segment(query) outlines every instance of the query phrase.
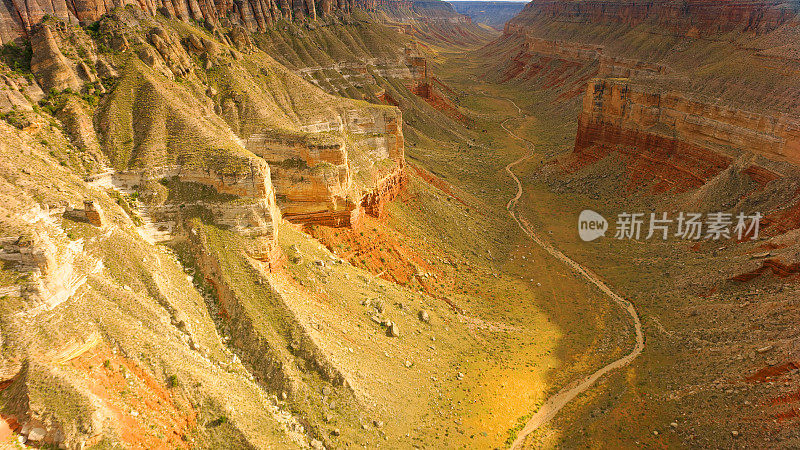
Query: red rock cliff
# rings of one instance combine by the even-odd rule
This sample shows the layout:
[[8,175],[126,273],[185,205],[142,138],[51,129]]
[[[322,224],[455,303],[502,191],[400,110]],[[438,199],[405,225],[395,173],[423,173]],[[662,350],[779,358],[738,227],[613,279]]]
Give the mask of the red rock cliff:
[[681,34],[698,34],[733,31],[745,31],[760,34],[769,32],[796,18],[800,5],[796,0],[630,0],[603,1],[592,0],[534,0],[529,3],[518,17],[509,21],[506,27],[506,34],[525,26],[537,16],[569,22],[614,23],[634,26],[647,22]]
[[407,7],[411,5],[410,1],[380,0],[244,0],[240,1],[220,0],[209,2],[202,0],[81,0],[77,1],[65,0],[30,0],[28,1],[12,1],[0,3],[0,43],[5,43],[22,36],[27,36],[33,26],[39,23],[47,15],[73,23],[92,23],[115,8],[131,5],[138,7],[151,14],[159,12],[167,16],[185,20],[206,21],[215,25],[241,25],[252,32],[265,30],[278,20],[292,20],[297,21],[316,20],[318,15],[326,16],[339,12],[349,12],[355,9],[371,10],[381,7],[391,7],[396,4]]
[[[587,88],[579,121],[579,130],[576,142],[576,151],[596,143],[615,143],[623,145],[630,145],[625,135],[645,134],[663,137],[690,145],[725,153],[728,149],[739,150],[761,155],[771,159],[800,165],[800,121],[785,115],[764,115],[697,101],[676,93],[662,93],[631,85],[622,80],[607,80],[597,79],[591,81]],[[608,135],[619,133],[624,136],[612,137]]]

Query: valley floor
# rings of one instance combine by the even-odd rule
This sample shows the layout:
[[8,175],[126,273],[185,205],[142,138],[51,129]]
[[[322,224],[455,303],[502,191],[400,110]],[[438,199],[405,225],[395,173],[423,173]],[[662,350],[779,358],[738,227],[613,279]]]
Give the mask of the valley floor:
[[[520,222],[576,263],[587,268],[636,307],[642,321],[634,331],[632,317],[607,311],[605,315],[592,317],[591,308],[610,303],[608,297],[565,297],[554,291],[546,309],[585,318],[576,322],[562,321],[562,336],[578,333],[618,334],[617,350],[594,360],[594,371],[578,364],[561,376],[548,372],[548,395],[598,369],[597,363],[637,355],[644,342],[634,345],[640,325],[648,342],[640,357],[625,367],[608,373],[566,405],[550,422],[523,432],[516,443],[537,447],[556,447],[733,446],[746,443],[782,447],[799,439],[791,421],[778,407],[798,383],[797,371],[777,371],[778,384],[755,381],[749,376],[780,365],[791,344],[773,351],[773,342],[791,343],[792,330],[763,315],[763,306],[754,307],[747,297],[760,296],[787,319],[794,315],[789,286],[768,277],[747,286],[725,280],[742,271],[761,244],[754,242],[712,250],[710,242],[698,247],[672,240],[664,242],[619,241],[607,238],[591,243],[581,242],[576,231],[577,217],[583,209],[592,209],[612,218],[624,210],[634,192],[618,192],[605,185],[593,188],[602,176],[592,172],[559,177],[544,169],[552,167],[553,158],[573,150],[578,105],[554,100],[546,90],[535,90],[510,83],[494,83],[485,76],[483,63],[473,53],[441,51],[435,69],[440,78],[460,94],[458,105],[478,113],[473,129],[485,137],[481,143],[450,155],[410,153],[451,183],[473,194],[488,206],[513,196],[514,187],[509,185],[502,169],[512,164],[521,182],[521,197],[516,205]],[[519,267],[545,277],[580,282],[565,263]],[[517,438],[521,425],[540,409],[541,400],[520,419],[510,436]],[[584,354],[578,345],[564,345],[563,362]],[[533,142],[530,156],[514,136]],[[575,191],[569,183],[587,187],[591,195]],[[584,324],[599,320],[605,322],[588,331]],[[644,208],[649,207],[646,197],[637,201]],[[736,320],[742,313],[748,320]]]
[[[407,151],[410,161],[428,169],[422,179],[414,176],[408,205],[419,203],[425,214],[417,229],[402,227],[400,223],[412,222],[406,212],[393,211],[388,224],[408,236],[419,234],[425,225],[443,234],[441,240],[455,250],[467,255],[488,244],[494,250],[488,260],[479,263],[492,265],[493,276],[499,283],[477,277],[482,287],[472,295],[456,300],[457,305],[473,311],[477,321],[506,324],[492,332],[490,327],[475,330],[488,345],[485,350],[493,362],[479,369],[481,383],[465,390],[466,397],[489,398],[491,410],[468,408],[462,412],[477,418],[484,431],[476,434],[466,433],[470,438],[465,445],[498,445],[497,437],[505,437],[505,445],[515,444],[519,433],[538,411],[559,409],[607,371],[624,366],[640,353],[643,342],[637,318],[632,318],[629,307],[617,305],[618,297],[608,297],[608,287],[585,271],[575,271],[575,263],[551,246],[531,238],[524,218],[517,224],[513,211],[515,200],[523,193],[508,176],[510,165],[529,158],[541,160],[542,156],[514,133],[529,134],[540,119],[526,114],[507,98],[502,86],[476,82],[478,71],[462,71],[470,54],[438,54],[438,72],[463,93],[461,106],[468,108],[475,121],[470,127],[478,138],[469,146],[445,142],[413,142]],[[442,211],[428,211],[436,204],[423,202],[417,191],[420,184],[428,184],[466,206],[469,222],[460,224],[461,228],[478,234],[465,235],[449,228],[456,222],[438,220]],[[550,345],[551,362],[542,365],[524,346],[543,344]],[[538,310],[546,316],[547,326],[533,324],[525,317]],[[506,326],[518,330],[512,339],[499,337],[497,332]],[[514,289],[495,296],[495,284],[515,284]],[[568,385],[574,387],[556,398],[557,408],[551,401],[543,408],[546,400]],[[475,282],[477,274],[471,273],[469,278],[457,279],[456,284]],[[575,390],[574,381],[596,374]],[[465,358],[464,364],[472,370],[472,358]],[[514,132],[505,127],[510,122],[515,123]],[[485,388],[500,383],[491,390]]]

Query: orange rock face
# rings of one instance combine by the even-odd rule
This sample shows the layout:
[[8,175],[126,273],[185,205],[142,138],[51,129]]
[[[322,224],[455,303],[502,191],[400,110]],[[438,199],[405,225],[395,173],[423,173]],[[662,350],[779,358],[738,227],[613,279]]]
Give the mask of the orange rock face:
[[377,110],[349,111],[336,121],[305,126],[311,133],[290,134],[271,131],[252,135],[247,141],[247,148],[269,163],[277,201],[284,218],[295,223],[341,227],[356,226],[362,214],[379,215],[385,203],[393,199],[405,181],[404,154],[404,142],[399,112],[389,112]]
[[[590,82],[584,97],[575,149],[582,151],[593,145],[616,146],[643,149],[679,147],[685,153],[701,154],[703,150],[725,155],[725,149],[736,149],[760,155],[775,160],[800,165],[800,122],[782,115],[763,115],[693,100],[676,93],[661,93],[630,85],[624,81],[604,80],[597,79]],[[701,172],[694,175],[703,178],[709,174]],[[722,157],[705,157],[709,162]]]
[[[629,189],[635,190],[648,185],[656,192],[683,192],[699,188],[724,171],[729,169],[740,155],[752,155],[776,161],[767,166],[788,162],[788,167],[800,165],[800,157],[797,148],[799,125],[782,115],[766,116],[699,102],[675,93],[661,93],[630,84],[623,80],[607,80],[595,79],[589,83],[584,98],[573,152],[564,162],[570,171],[578,170],[602,160],[613,152],[622,156],[630,180]],[[737,165],[736,171],[755,182],[755,193],[782,176],[778,173],[763,166],[766,162]],[[785,231],[797,227],[798,220],[787,211],[765,221],[765,227],[774,222],[774,228]]]
[[88,0],[74,2],[65,0],[46,1],[34,0],[27,2],[9,2],[5,8],[0,8],[0,43],[7,43],[21,36],[27,36],[33,26],[41,22],[44,17],[49,15],[73,23],[91,23],[118,7],[134,5],[153,15],[158,12],[168,17],[184,20],[204,21],[216,25],[240,24],[251,32],[264,31],[279,20],[301,21],[316,20],[318,10],[323,17],[338,12],[348,12],[354,9],[372,10],[379,7],[410,6],[410,2],[390,0],[345,0],[339,1],[323,0],[247,0],[240,2],[226,0],[215,2],[200,2],[193,0],[138,2],[127,0],[114,0],[110,1]]
[[374,189],[363,196],[360,205],[365,213],[375,218],[379,218],[383,217],[384,209],[385,205],[396,197],[400,193],[407,182],[407,176],[404,165],[400,165],[395,171],[382,179]]
[[435,77],[430,77],[421,81],[415,82],[410,88],[411,91],[422,98],[429,104],[436,109],[455,120],[465,123],[469,121],[468,117],[461,113],[455,105],[439,91],[453,91]]

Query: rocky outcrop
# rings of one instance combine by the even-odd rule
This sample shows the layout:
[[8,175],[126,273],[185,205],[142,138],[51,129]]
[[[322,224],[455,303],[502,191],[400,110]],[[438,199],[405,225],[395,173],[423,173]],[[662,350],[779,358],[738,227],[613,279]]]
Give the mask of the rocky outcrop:
[[393,200],[400,193],[407,183],[408,178],[404,164],[399,166],[396,170],[379,181],[377,187],[363,196],[361,200],[361,206],[364,212],[373,217],[379,218],[383,217],[386,205]]
[[252,134],[247,140],[247,148],[263,158],[272,166],[272,179],[283,215],[290,221],[305,223],[317,223],[335,226],[350,225],[350,215],[355,206],[349,194],[353,181],[348,162],[348,149],[342,138],[330,137],[327,141],[319,139],[314,143],[314,136],[305,134],[294,135],[273,132]]
[[453,119],[463,123],[469,123],[470,119],[460,111],[457,106],[439,91],[448,91],[452,93],[451,89],[435,77],[430,77],[425,79],[414,82],[409,88],[414,94],[422,98],[433,107]]
[[142,186],[151,185],[163,180],[207,186],[213,190],[220,198],[203,201],[182,202],[178,204],[168,204],[150,205],[146,207],[148,214],[161,223],[181,221],[186,207],[199,207],[209,212],[217,224],[228,227],[240,235],[260,239],[262,249],[254,248],[253,255],[258,260],[273,260],[278,223],[281,216],[275,198],[275,194],[270,177],[270,167],[265,163],[253,158],[250,170],[236,175],[219,173],[210,169],[203,171],[180,166],[166,166],[143,170],[132,170],[113,172],[93,177],[89,180],[98,185],[108,185],[124,192],[134,192]]
[[[57,216],[63,212],[65,217],[71,217],[64,208],[50,210],[37,208],[29,212],[24,219],[30,224],[30,231],[19,237],[6,240],[3,244],[0,253],[0,260],[9,261],[18,265],[17,270],[27,274],[26,282],[19,284],[16,291],[12,295],[24,298],[30,302],[29,314],[34,315],[46,310],[51,310],[70,298],[87,281],[87,274],[102,270],[102,263],[83,255],[83,241],[68,241],[64,232],[54,223]],[[98,207],[91,200],[86,209],[78,211],[79,219],[102,227],[104,218]]]
[[64,216],[74,220],[82,221],[101,228],[105,225],[105,217],[102,209],[91,199],[84,200],[84,209],[69,207],[65,208]]
[[390,7],[398,3],[411,3],[388,0],[291,0],[247,0],[239,2],[220,2],[208,3],[189,0],[142,2],[134,2],[130,0],[118,0],[106,1],[90,0],[79,2],[60,0],[49,2],[35,0],[28,2],[11,2],[0,6],[0,43],[6,43],[21,37],[29,36],[33,28],[47,16],[51,16],[73,24],[87,24],[97,21],[101,16],[121,7],[134,6],[141,8],[150,15],[161,14],[167,17],[188,21],[192,20],[209,24],[227,26],[240,25],[250,32],[264,31],[280,20],[307,21],[317,20],[319,15],[326,17],[339,13],[347,13],[357,9],[371,10],[381,7]]
[[742,151],[763,156],[771,159],[800,165],[800,121],[783,115],[763,115],[694,100],[678,93],[660,92],[628,84],[624,81],[596,79],[589,83],[584,99],[575,146],[577,153],[596,145],[645,149],[662,148],[666,145],[681,147],[685,152],[698,153],[703,149],[722,155],[734,151]]
[[[167,33],[162,27],[153,27],[148,34],[148,42],[158,51],[169,70],[177,77],[182,77],[188,75],[193,69],[192,63],[185,49],[174,35]],[[146,62],[151,59],[147,55],[142,59]],[[154,64],[147,64],[152,67]]]
[[81,86],[74,71],[60,50],[49,25],[43,24],[35,28],[31,36],[31,47],[32,51],[31,70],[40,85],[45,92],[53,90],[61,91],[68,88],[78,92]]
[[[249,150],[265,159],[273,169],[272,180],[283,217],[297,223],[333,226],[357,226],[360,215],[365,212],[377,215],[385,203],[395,196],[375,192],[396,191],[395,187],[388,187],[385,180],[394,176],[404,177],[404,145],[399,117],[376,110],[351,110],[332,120],[304,126],[305,133],[292,133],[272,131],[250,135],[246,144]],[[370,160],[387,169],[368,168],[366,162]],[[364,200],[371,195],[372,200]],[[369,178],[363,178],[369,172]]]

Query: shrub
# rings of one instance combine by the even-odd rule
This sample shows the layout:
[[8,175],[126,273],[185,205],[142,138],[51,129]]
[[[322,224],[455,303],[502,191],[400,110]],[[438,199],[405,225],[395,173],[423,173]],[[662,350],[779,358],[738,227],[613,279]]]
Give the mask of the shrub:
[[20,44],[13,42],[0,46],[0,60],[1,60],[16,72],[26,73],[30,73],[30,63],[32,55],[31,47],[29,42],[27,41]]
[[0,118],[1,118],[11,125],[15,127],[20,130],[26,127],[31,125],[31,123],[24,114],[17,111],[10,111],[6,113],[0,114]]

